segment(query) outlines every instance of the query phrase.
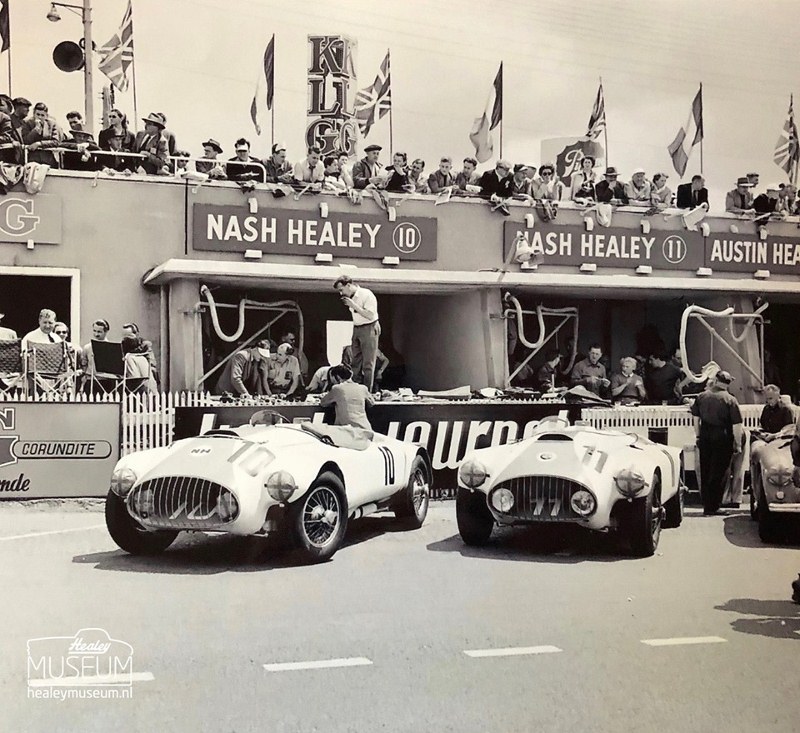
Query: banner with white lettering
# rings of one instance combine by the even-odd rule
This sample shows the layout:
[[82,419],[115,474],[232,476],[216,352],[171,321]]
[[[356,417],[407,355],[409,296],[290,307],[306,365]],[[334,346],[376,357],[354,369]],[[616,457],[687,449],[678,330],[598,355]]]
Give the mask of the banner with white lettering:
[[20,403],[2,402],[0,406],[0,500],[59,497],[92,497],[105,496],[109,489],[111,474],[119,457],[120,403]]
[[30,195],[16,192],[0,197],[0,243],[26,243],[31,240],[36,244],[60,244],[62,240],[62,201],[60,196],[45,194]]
[[735,234],[731,233],[719,234],[711,232],[706,244],[706,266],[715,271],[747,272],[752,273],[758,270],[765,270],[778,274],[800,274],[800,237],[768,235],[766,240],[760,240],[756,234]]
[[[476,445],[479,436],[486,436],[493,445],[506,444],[527,436],[541,419],[549,415],[563,415],[573,422],[580,419],[582,406],[578,404],[554,403],[500,403],[460,403],[380,403],[369,409],[368,416],[375,431],[402,440],[419,444],[428,450],[434,471],[435,487],[433,494],[434,498],[451,498],[455,496],[457,463]],[[253,413],[262,408],[255,406],[212,406],[208,407],[176,407],[174,438],[179,439],[204,433],[209,430],[246,424]],[[295,422],[333,422],[332,407],[327,410],[314,405],[298,404],[269,406],[272,410]]]
[[382,258],[386,256],[395,256],[405,260],[435,261],[437,254],[437,218],[405,217],[391,223],[385,216],[362,213],[330,212],[328,218],[320,219],[316,211],[298,211],[260,207],[256,215],[241,207],[203,204],[194,204],[193,209],[192,243],[195,250],[244,252],[248,249],[259,249],[267,258],[270,254],[315,256],[320,251],[347,258]]
[[639,228],[596,227],[590,232],[585,230],[583,226],[573,225],[562,226],[537,222],[535,228],[527,229],[523,223],[505,221],[504,226],[504,261],[518,234],[524,236],[535,247],[540,247],[543,255],[540,269],[547,266],[580,265],[584,263],[594,263],[600,267],[619,268],[634,268],[640,265],[651,265],[653,269],[670,270],[694,270],[705,265],[704,238],[700,232],[681,231],[654,231],[644,235]]

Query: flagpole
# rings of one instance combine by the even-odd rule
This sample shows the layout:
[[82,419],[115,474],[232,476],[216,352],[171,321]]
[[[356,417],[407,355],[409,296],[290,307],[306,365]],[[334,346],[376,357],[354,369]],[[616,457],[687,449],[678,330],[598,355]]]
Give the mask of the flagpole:
[[[504,116],[503,111],[501,108],[500,129],[499,138],[500,158],[504,157],[503,156],[503,120]],[[501,85],[500,87],[501,103],[502,105],[503,95],[504,79],[502,74],[503,68],[503,63],[501,60],[500,70],[501,68]]]
[[[390,100],[389,111],[389,131],[390,143],[389,147],[392,155],[394,154],[393,137],[393,104]],[[387,76],[391,81],[390,49],[387,49]]]
[[610,166],[609,159],[608,139],[607,132],[607,115],[605,103],[605,99],[603,87],[602,82],[602,77],[599,77],[600,83],[601,92],[603,96],[603,104],[604,126],[604,134],[605,156],[606,168]]
[[132,75],[133,99],[133,103],[135,126],[135,132],[139,132],[138,127],[139,117],[138,112],[136,76],[135,70],[136,66],[135,59],[135,52],[131,63]]
[[704,121],[703,99],[702,90],[702,81],[699,86],[701,105],[701,121],[703,125],[703,133],[700,140],[700,174],[703,175],[704,171],[704,136],[705,138]]
[[9,91],[8,93],[10,97],[13,97],[12,88],[12,84],[11,61],[11,46],[9,42],[8,53],[8,87]]
[[[271,81],[272,85],[272,102],[270,106],[271,118],[271,151],[272,153],[272,148],[275,144],[275,74],[275,61],[276,57],[275,46],[275,35],[273,32],[272,41],[272,77]],[[270,79],[266,79],[267,85],[269,85]]]

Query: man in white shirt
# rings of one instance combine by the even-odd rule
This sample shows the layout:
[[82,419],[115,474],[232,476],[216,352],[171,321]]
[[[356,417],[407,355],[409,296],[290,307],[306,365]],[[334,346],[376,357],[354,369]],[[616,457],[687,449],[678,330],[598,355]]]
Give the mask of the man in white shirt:
[[334,282],[334,288],[340,296],[344,305],[350,309],[353,321],[352,352],[353,364],[352,362],[353,377],[365,385],[372,393],[378,347],[378,341],[381,331],[380,327],[377,300],[371,290],[358,286],[348,275],[342,275]]
[[[0,326],[0,340],[17,340],[17,335],[15,331],[11,329]],[[0,312],[0,322],[4,317],[4,313]]]
[[294,177],[298,182],[315,184],[324,182],[325,176],[325,168],[320,159],[321,153],[319,147],[309,147],[306,160],[297,162],[294,167]]
[[47,309],[41,309],[39,316],[39,327],[25,335],[22,340],[22,351],[27,350],[29,343],[59,343],[62,339],[54,333],[54,329],[56,322],[56,314],[53,310]]

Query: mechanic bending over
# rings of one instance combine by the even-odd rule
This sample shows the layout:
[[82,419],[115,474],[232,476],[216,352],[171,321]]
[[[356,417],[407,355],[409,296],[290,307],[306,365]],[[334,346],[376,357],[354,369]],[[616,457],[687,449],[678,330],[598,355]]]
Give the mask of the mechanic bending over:
[[323,396],[320,402],[320,406],[335,405],[335,425],[348,426],[372,430],[366,414],[366,406],[374,404],[372,396],[365,385],[352,382],[352,372],[346,365],[338,365],[330,368],[329,377],[332,386],[329,392]]

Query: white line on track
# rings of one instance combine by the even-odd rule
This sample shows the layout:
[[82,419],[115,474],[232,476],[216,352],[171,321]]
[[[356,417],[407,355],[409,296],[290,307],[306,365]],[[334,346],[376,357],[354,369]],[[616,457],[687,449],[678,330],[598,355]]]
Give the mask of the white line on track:
[[547,645],[542,646],[526,647],[518,647],[491,649],[475,650],[465,650],[464,654],[470,657],[476,658],[495,657],[515,656],[556,653],[564,651],[558,647]]
[[658,639],[653,639],[641,640],[643,644],[650,646],[666,646],[689,645],[720,643],[728,642],[724,638],[716,636],[707,636],[705,637],[682,637]]
[[118,675],[85,676],[78,678],[74,677],[51,679],[32,679],[28,681],[28,687],[63,687],[82,686],[105,685],[120,685],[135,682],[154,681],[153,673],[147,672],[140,673],[134,673]]
[[24,539],[43,536],[67,533],[91,530],[107,527],[105,524],[99,524],[83,527],[73,528],[40,532],[29,533],[20,535],[0,537],[0,541],[6,541]]
[[299,662],[277,663],[263,664],[265,670],[273,672],[336,668],[372,665],[372,661],[363,657],[356,657],[352,658],[345,658]]

